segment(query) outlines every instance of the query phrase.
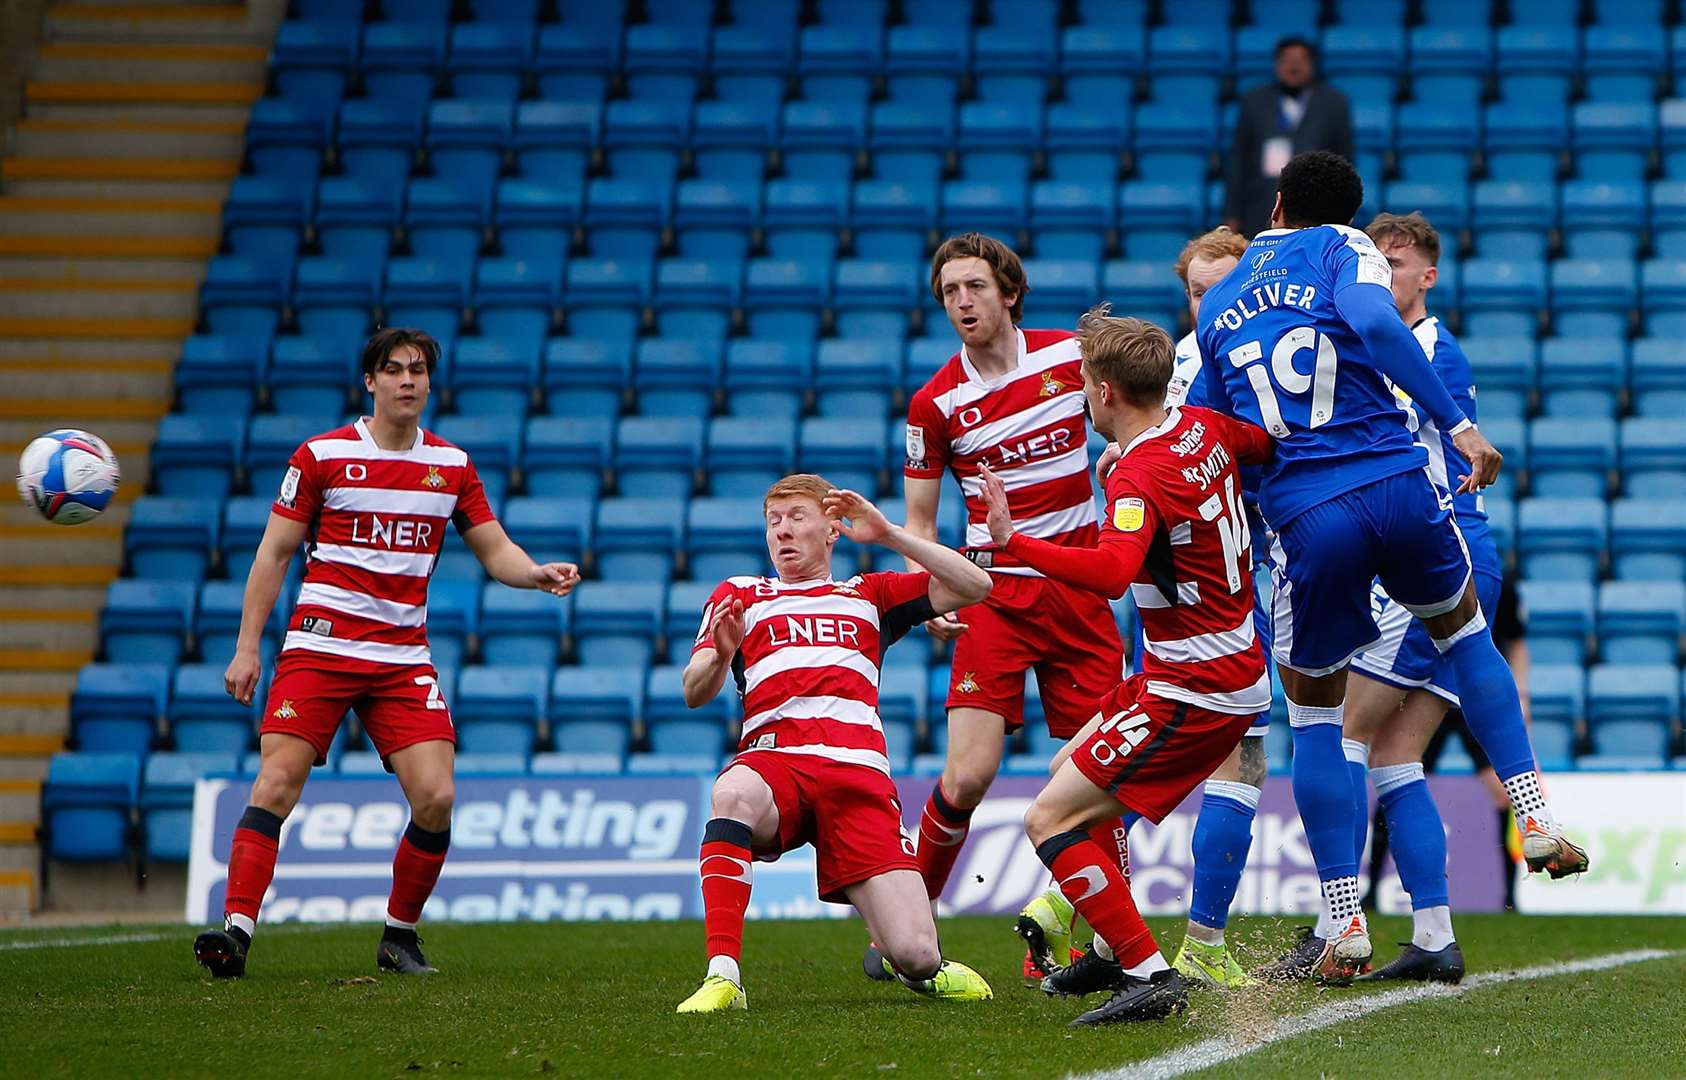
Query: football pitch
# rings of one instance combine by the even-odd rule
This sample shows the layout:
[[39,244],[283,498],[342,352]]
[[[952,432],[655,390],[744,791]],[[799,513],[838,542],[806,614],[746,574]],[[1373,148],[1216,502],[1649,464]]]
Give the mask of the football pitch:
[[[856,921],[750,923],[743,958],[749,1012],[681,1017],[672,1011],[702,977],[702,927],[692,923],[435,925],[424,928],[427,953],[444,974],[423,980],[374,975],[374,927],[261,927],[245,980],[213,984],[191,960],[191,927],[128,927],[0,931],[0,1043],[8,1076],[502,1076],[657,1077],[912,1076],[1057,1077],[1103,1073],[1125,1076],[1441,1077],[1446,1075],[1656,1077],[1685,1075],[1686,918],[1465,916],[1457,923],[1472,977],[1459,992],[1415,987],[1331,990],[1302,985],[1194,995],[1188,1014],[1165,1022],[1078,1031],[1065,1026],[1084,1006],[1022,987],[1021,952],[1004,919],[952,919],[943,924],[945,952],[980,969],[995,986],[994,1001],[967,1005],[935,1003],[863,978],[858,967],[864,932]],[[1291,920],[1243,918],[1232,924],[1231,940],[1244,964],[1263,962],[1292,941]],[[1408,919],[1381,917],[1371,922],[1380,960],[1409,934]],[[1178,920],[1151,920],[1169,956],[1181,932]]]

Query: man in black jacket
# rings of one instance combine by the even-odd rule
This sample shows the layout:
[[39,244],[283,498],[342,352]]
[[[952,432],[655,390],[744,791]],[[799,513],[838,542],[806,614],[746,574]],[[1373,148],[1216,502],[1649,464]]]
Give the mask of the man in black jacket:
[[1300,37],[1287,37],[1278,42],[1274,51],[1276,82],[1253,89],[1242,100],[1234,138],[1226,164],[1225,223],[1248,238],[1267,227],[1282,167],[1294,156],[1309,150],[1328,150],[1352,161],[1354,149],[1350,103],[1343,93],[1316,80],[1316,56],[1310,42]]

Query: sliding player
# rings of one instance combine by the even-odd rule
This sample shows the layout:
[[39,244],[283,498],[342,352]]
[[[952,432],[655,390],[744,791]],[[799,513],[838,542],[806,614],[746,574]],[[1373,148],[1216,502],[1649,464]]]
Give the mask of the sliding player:
[[[744,704],[739,751],[715,781],[699,861],[709,968],[701,986],[677,1008],[680,1013],[709,1013],[749,1007],[738,963],[754,859],[769,860],[809,842],[815,847],[819,898],[850,903],[860,912],[882,956],[879,968],[916,992],[946,1000],[982,1000],[993,996],[983,977],[964,965],[943,959],[912,840],[904,831],[877,705],[880,670],[886,648],[916,625],[988,597],[990,576],[958,553],[889,523],[869,501],[852,492],[834,490],[819,476],[798,474],[777,481],[765,495],[766,542],[777,577],[731,577],[712,592],[682,684],[687,704],[695,708],[717,696],[730,673]],[[928,569],[919,573],[870,573],[835,582],[830,572],[832,551],[839,533],[860,544],[879,544]]]
[[273,878],[283,822],[296,804],[313,764],[324,764],[334,734],[347,711],[353,709],[410,803],[411,818],[394,858],[392,889],[376,963],[381,971],[431,973],[415,929],[447,856],[453,800],[454,728],[432,664],[425,629],[428,580],[450,523],[495,581],[565,596],[580,579],[576,566],[565,563],[536,564],[498,525],[468,454],[418,426],[439,357],[438,344],[425,332],[389,327],[370,338],[361,354],[365,387],[373,395],[373,416],[307,440],[292,456],[248,577],[236,653],[225,674],[225,688],[241,704],[250,704],[260,677],[259,641],[289,566],[300,544],[309,541],[307,568],[270,690],[260,731],[261,765],[230,850],[224,928],[207,930],[194,943],[195,957],[216,978],[243,976],[261,901]]

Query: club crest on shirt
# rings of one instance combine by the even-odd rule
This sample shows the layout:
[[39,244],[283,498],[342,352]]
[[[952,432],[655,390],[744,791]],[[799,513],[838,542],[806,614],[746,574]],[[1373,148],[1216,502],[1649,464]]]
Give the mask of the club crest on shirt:
[[428,472],[421,482],[426,486],[432,489],[437,490],[446,486],[446,481],[440,473],[438,466],[428,466]]
[[862,599],[860,592],[852,585],[845,583],[840,583],[833,586],[832,591],[833,595],[842,595],[857,599]]
[[299,716],[290,699],[284,699],[279,707],[273,711],[273,717],[280,720],[288,720],[295,719]]
[[966,672],[954,688],[959,692],[964,693],[973,693],[977,692],[979,688],[975,678],[975,672]]
[[1040,397],[1051,397],[1059,394],[1067,387],[1053,377],[1052,373],[1046,371],[1041,373],[1042,386],[1039,393]]

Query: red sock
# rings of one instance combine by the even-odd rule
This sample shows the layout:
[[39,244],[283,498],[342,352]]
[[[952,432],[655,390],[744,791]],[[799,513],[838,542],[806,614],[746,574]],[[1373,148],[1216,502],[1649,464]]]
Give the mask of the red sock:
[[728,956],[735,962],[740,958],[745,912],[751,894],[752,832],[748,825],[732,819],[715,818],[706,823],[699,859],[699,868],[705,911],[706,948],[708,957]]
[[1087,831],[1088,835],[1109,857],[1113,857],[1124,878],[1128,881],[1130,874],[1127,827],[1123,818],[1119,817],[1107,820],[1092,826]]
[[942,892],[964,845],[973,811],[954,807],[944,795],[939,781],[934,788],[922,814],[917,855],[921,875],[925,883],[929,899],[936,899]]
[[247,806],[235,830],[228,866],[228,877],[225,899],[225,916],[238,915],[255,924],[264,895],[271,883],[278,855],[279,837],[283,819],[272,813],[255,806]]
[[449,828],[436,832],[422,829],[412,820],[399,843],[393,864],[393,878],[387,913],[389,920],[412,926],[420,920],[425,903],[434,890],[448,851],[450,836]]
[[1095,931],[1111,948],[1118,962],[1127,969],[1142,963],[1158,951],[1158,947],[1135,905],[1127,881],[1112,855],[1098,846],[1083,830],[1071,830],[1045,840],[1037,849],[1038,856],[1051,870],[1063,893]]

